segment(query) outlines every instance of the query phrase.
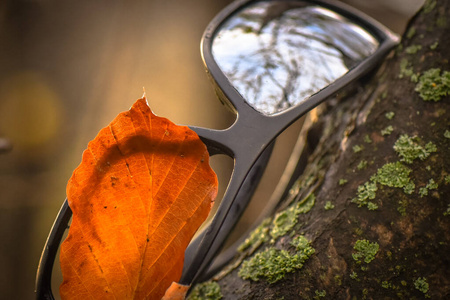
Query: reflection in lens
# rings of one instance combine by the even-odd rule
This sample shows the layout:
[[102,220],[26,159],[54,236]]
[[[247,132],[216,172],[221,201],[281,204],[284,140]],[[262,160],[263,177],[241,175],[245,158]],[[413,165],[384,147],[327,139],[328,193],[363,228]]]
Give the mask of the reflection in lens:
[[268,115],[278,113],[298,104],[327,86],[374,52],[378,46],[378,42],[363,29],[342,16],[327,9],[299,1],[274,1],[270,2],[259,2],[246,7],[230,17],[220,28],[214,37],[212,48],[213,56],[223,73],[247,102],[257,110]]

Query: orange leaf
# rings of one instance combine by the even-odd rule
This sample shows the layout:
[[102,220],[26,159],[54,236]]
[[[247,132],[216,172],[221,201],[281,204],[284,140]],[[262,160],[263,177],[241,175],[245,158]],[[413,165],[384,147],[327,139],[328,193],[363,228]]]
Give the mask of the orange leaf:
[[72,222],[68,236],[61,246],[60,262],[64,280],[60,287],[60,295],[64,299],[160,299],[173,281],[178,281],[181,275],[185,250],[195,232],[207,216],[217,192],[217,177],[209,165],[209,155],[205,146],[194,132],[185,126],[178,126],[166,119],[155,116],[146,103],[146,98],[138,99],[129,111],[121,113],[90,142],[82,157],[82,162],[74,172],[67,186],[68,203],[73,213]]

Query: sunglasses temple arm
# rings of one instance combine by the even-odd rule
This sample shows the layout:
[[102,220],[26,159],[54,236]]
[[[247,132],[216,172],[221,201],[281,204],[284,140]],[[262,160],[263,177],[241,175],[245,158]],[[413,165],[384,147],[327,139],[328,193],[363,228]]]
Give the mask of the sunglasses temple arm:
[[[226,237],[234,226],[247,203],[243,203],[235,202],[245,180],[259,155],[252,155],[256,153],[247,153],[248,158],[252,157],[252,159],[242,159],[242,161],[236,158],[235,167],[228,187],[216,214],[211,223],[205,231],[198,243],[188,247],[187,252],[188,261],[185,265],[182,276],[180,280],[180,284],[190,285],[195,283],[199,275],[207,268],[209,264],[220,249]],[[251,195],[244,195],[241,202],[248,202]],[[257,184],[249,179],[249,185]],[[192,260],[189,259],[193,256]]]
[[35,291],[36,293],[36,299],[43,300],[41,299],[52,300],[54,299],[51,288],[51,278],[53,266],[60,243],[70,220],[72,213],[68,205],[67,198],[66,198],[63,204],[53,225],[41,256],[37,272]]
[[[218,233],[214,240],[214,244],[217,245],[215,253],[223,246],[225,240],[228,236],[231,229],[235,226],[251,199],[255,191],[267,165],[273,150],[275,142],[272,142],[263,152],[259,158],[255,162],[244,181],[239,192],[236,196],[233,206],[238,209],[228,214],[221,229]],[[206,233],[206,229],[193,241],[191,243],[185,253],[185,269],[192,265],[192,260],[195,259],[196,252]],[[200,268],[193,268],[198,270],[195,276],[201,280],[210,264],[210,261],[202,260]],[[211,240],[212,236],[210,234],[209,239],[202,242],[206,244],[212,244]],[[231,249],[235,252],[236,249]],[[229,230],[225,230],[226,227]]]

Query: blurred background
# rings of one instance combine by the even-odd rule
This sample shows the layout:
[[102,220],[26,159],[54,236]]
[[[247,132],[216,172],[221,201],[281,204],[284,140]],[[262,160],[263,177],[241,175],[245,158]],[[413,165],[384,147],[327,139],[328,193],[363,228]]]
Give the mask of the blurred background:
[[[75,167],[80,163],[82,153],[89,141],[119,113],[126,110],[142,95],[144,86],[152,110],[158,115],[166,117],[177,123],[223,129],[232,123],[234,117],[217,100],[204,70],[200,54],[199,45],[203,31],[211,19],[231,1],[219,0],[166,1],[162,0],[137,1],[111,0],[107,1],[3,0],[0,4],[0,150],[0,193],[0,299],[34,299],[34,283],[36,270],[44,243],[65,196],[65,185]],[[407,21],[422,4],[423,0],[384,0],[380,1],[348,0],[350,4],[361,9],[398,33],[402,33]],[[271,188],[281,173],[299,128],[299,122],[279,139],[280,143],[276,147],[276,158],[270,162],[270,170],[264,177],[266,190],[261,188],[256,197],[263,200],[269,197]],[[232,165],[231,159],[219,157],[213,159],[213,166],[221,180],[221,190],[225,189]],[[61,282],[60,275],[56,274],[55,282]]]

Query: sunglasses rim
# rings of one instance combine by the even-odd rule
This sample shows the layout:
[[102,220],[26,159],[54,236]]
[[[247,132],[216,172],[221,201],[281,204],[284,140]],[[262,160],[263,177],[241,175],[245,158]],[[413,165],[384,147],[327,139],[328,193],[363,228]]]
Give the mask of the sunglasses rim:
[[[203,34],[200,45],[202,58],[204,66],[208,75],[212,81],[220,101],[236,114],[249,108],[256,111],[260,114],[267,117],[274,117],[282,115],[292,110],[296,111],[295,115],[300,111],[304,110],[308,111],[350,83],[361,77],[376,66],[381,59],[396,45],[399,43],[400,38],[386,27],[377,21],[358,10],[350,6],[343,3],[331,0],[237,0],[226,7],[210,22]],[[366,30],[369,35],[376,39],[379,43],[378,47],[375,52],[364,59],[346,73],[325,87],[310,96],[304,101],[288,109],[272,114],[265,114],[259,111],[248,103],[234,87],[220,68],[217,63],[212,52],[212,48],[215,36],[225,22],[235,14],[245,8],[257,2],[302,2],[314,4],[328,9],[346,18],[350,21]]]

